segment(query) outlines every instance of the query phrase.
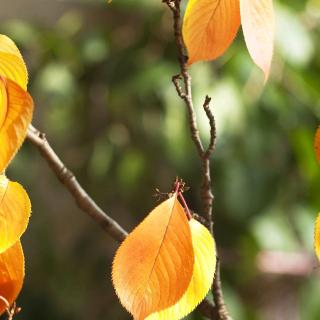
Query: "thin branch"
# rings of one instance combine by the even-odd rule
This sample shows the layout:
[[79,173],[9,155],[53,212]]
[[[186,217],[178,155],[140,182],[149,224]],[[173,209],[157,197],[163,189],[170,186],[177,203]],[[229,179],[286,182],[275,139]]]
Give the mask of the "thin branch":
[[60,181],[71,194],[80,209],[81,209],[97,222],[100,226],[116,240],[119,242],[123,241],[127,235],[127,232],[114,220],[101,209],[82,187],[74,175],[64,164],[52,148],[48,142],[45,135],[32,126],[30,126],[27,135],[27,139],[37,147],[42,155],[56,175]]
[[[162,0],[169,8],[173,15],[173,26],[176,44],[178,52],[178,57],[180,68],[180,73],[172,78],[173,83],[180,98],[184,101],[187,111],[191,137],[197,150],[198,155],[201,163],[202,173],[202,178],[201,195],[203,206],[205,216],[208,222],[210,231],[213,235],[213,215],[212,210],[214,198],[212,190],[210,163],[211,156],[215,148],[216,140],[216,129],[214,117],[210,109],[211,98],[206,96],[203,107],[210,124],[210,141],[206,150],[204,147],[199,132],[195,111],[193,103],[191,77],[188,71],[187,59],[185,55],[185,49],[181,29],[181,12],[180,8],[181,0]],[[224,302],[220,277],[220,266],[218,262],[213,287],[212,287],[215,305],[210,319],[217,319],[224,320],[231,319]]]
[[[127,233],[118,223],[105,213],[85,191],[71,171],[67,168],[48,142],[44,133],[42,133],[37,129],[30,125],[28,131],[27,138],[30,142],[37,147],[40,153],[62,184],[63,184],[73,197],[79,208],[98,223],[102,228],[118,242],[122,242],[126,237]],[[210,308],[213,310],[213,304],[206,299],[198,307],[199,311],[203,313],[204,316],[207,316]],[[205,309],[202,305],[206,305]]]

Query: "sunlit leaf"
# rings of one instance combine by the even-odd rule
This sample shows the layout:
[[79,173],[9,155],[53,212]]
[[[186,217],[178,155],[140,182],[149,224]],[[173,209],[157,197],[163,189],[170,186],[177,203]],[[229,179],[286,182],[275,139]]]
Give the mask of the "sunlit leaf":
[[215,272],[216,264],[216,252],[214,240],[207,228],[192,218],[189,223],[190,225],[195,259],[193,275],[191,281],[187,290],[180,300],[173,306],[169,308],[149,316],[146,320],[177,320],[182,318],[194,310],[199,303],[204,299],[212,284]]
[[240,17],[239,0],[190,0],[187,7],[183,23],[183,38],[188,51],[189,58],[188,63],[191,64],[197,61],[207,60],[211,60],[216,58],[223,54],[225,50],[229,47],[235,37],[240,25]]
[[[33,102],[31,96],[19,86],[11,80],[2,78],[0,76],[0,82],[1,94],[4,95],[3,85],[6,89],[6,97],[1,99],[0,100],[0,110],[3,108],[7,108],[6,114],[1,127],[0,128],[0,173],[3,173],[6,168],[20,147],[24,140],[27,132],[27,129],[32,119],[33,107]],[[3,118],[3,114],[0,112],[0,118]],[[7,100],[7,106],[3,105]]]
[[0,35],[0,76],[3,76],[15,82],[22,88],[26,90],[28,79],[28,75],[26,66],[20,52],[13,41],[5,35]]
[[267,79],[269,74],[273,53],[275,24],[273,6],[272,0],[240,0],[241,23],[247,47],[253,60],[263,71],[265,75],[265,79]]
[[315,226],[314,243],[315,250],[318,258],[320,261],[320,212],[317,218]]
[[[23,252],[20,241],[19,241],[11,247],[0,255],[0,296],[4,298],[11,305],[16,299],[21,290],[23,284],[25,268],[24,265],[24,257]],[[6,309],[6,304],[0,298],[0,316]]]
[[5,119],[7,112],[7,95],[5,83],[6,82],[0,81],[0,129]]
[[31,206],[30,201],[28,195],[21,185],[15,182],[9,181],[4,175],[0,175],[0,245],[0,254],[6,250],[19,240],[26,228],[28,223],[31,211]]
[[116,254],[113,264],[112,276],[115,289],[118,296],[123,306],[138,320],[144,319],[152,313],[168,307],[174,304],[182,297],[189,285],[192,276],[194,263],[194,255],[189,224],[184,211],[175,194],[174,196],[163,202],[150,213],[133,231],[121,245]]
[[320,126],[317,130],[315,138],[315,151],[318,162],[320,163]]

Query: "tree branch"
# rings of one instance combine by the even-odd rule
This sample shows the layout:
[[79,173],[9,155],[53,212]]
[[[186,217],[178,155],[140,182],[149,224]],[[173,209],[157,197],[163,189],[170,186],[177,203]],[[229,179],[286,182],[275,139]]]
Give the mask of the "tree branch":
[[[180,74],[173,76],[172,80],[178,95],[184,101],[187,111],[191,137],[197,150],[198,155],[201,163],[202,173],[202,178],[201,195],[204,212],[206,218],[211,232],[213,235],[213,215],[212,210],[214,198],[212,190],[211,180],[210,161],[211,156],[214,151],[216,142],[216,129],[214,116],[210,109],[211,98],[206,96],[203,107],[210,124],[210,141],[206,150],[201,140],[197,123],[196,115],[193,103],[191,77],[188,71],[187,57],[184,55],[185,49],[181,29],[181,12],[180,8],[181,0],[162,0],[169,8],[173,15],[173,26],[176,44],[178,52],[178,59],[180,67]],[[220,276],[220,265],[218,261],[217,269],[212,289],[214,298],[215,305],[210,315],[210,319],[215,319],[224,320],[231,319],[225,305],[222,290]]]
[[[33,145],[37,147],[40,153],[60,181],[73,197],[79,208],[98,223],[102,228],[118,242],[122,242],[127,236],[127,232],[114,220],[103,211],[87,193],[80,184],[72,172],[67,168],[48,142],[44,133],[42,133],[30,124],[27,135],[27,138]],[[205,316],[208,317],[213,312],[214,306],[209,300],[205,299],[198,307],[199,311]]]
[[124,240],[128,233],[114,220],[102,210],[81,186],[74,175],[64,164],[52,148],[48,142],[45,135],[32,126],[30,126],[27,135],[27,139],[38,148],[41,154],[60,181],[71,194],[80,209],[86,213],[92,218],[108,233],[117,241],[120,242]]

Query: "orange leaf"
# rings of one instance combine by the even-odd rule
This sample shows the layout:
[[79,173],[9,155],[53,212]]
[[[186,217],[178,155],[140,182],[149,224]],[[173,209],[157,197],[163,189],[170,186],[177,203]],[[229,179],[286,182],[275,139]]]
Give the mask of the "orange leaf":
[[31,206],[29,198],[26,192],[20,184],[13,182],[9,181],[4,175],[0,175],[0,247],[0,254],[6,250],[19,240],[21,236],[26,229],[29,219],[31,211]]
[[315,138],[315,151],[318,162],[320,163],[320,126],[317,130]]
[[18,48],[16,46],[14,42],[5,35],[0,35],[0,76],[3,76],[15,82],[25,90],[26,90],[28,79],[28,75],[26,66]]
[[198,61],[205,60],[211,60],[216,58],[223,54],[225,50],[229,47],[235,37],[240,25],[240,17],[239,0],[190,0],[187,7],[183,23],[183,38],[188,51],[189,58],[188,63],[191,64]]
[[[17,297],[21,290],[23,283],[25,270],[24,263],[24,257],[22,247],[20,241],[19,241],[6,251],[0,254],[0,296],[6,299],[10,305],[15,301]],[[4,302],[0,298],[0,316],[6,310],[6,306]]]
[[269,74],[273,53],[274,35],[275,24],[274,19],[274,14],[272,0],[240,0],[241,21],[246,44],[250,54],[256,65],[262,69],[265,75],[265,79],[267,79]]
[[[14,82],[8,79],[5,79],[0,76],[0,86],[1,90],[0,109],[7,108],[6,114],[0,129],[0,173],[3,173],[6,168],[20,147],[24,140],[27,132],[28,127],[31,121],[33,112],[33,101],[30,95]],[[3,118],[3,112],[0,110],[0,118]],[[6,105],[3,104],[7,101]]]
[[183,208],[177,199],[177,193],[174,196],[163,202],[150,213],[133,231],[125,240],[118,250],[114,259],[112,273],[113,283],[117,294],[124,307],[138,320],[144,319],[152,313],[168,307],[176,303],[182,296],[188,287],[193,273],[194,257],[190,228]]

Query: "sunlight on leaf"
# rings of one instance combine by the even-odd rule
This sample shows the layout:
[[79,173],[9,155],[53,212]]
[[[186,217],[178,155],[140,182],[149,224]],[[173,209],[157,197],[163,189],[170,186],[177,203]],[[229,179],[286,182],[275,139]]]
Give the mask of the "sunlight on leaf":
[[183,38],[188,51],[189,58],[188,63],[191,64],[198,61],[205,60],[212,60],[222,55],[232,42],[236,35],[240,25],[240,17],[239,0],[190,0],[187,7],[183,23]]
[[268,78],[273,54],[275,24],[272,0],[240,0],[241,23],[247,47],[252,58],[256,65],[262,69],[266,79]]
[[0,235],[1,233],[0,242],[0,254],[6,250],[19,240],[21,236],[25,230],[28,224],[31,211],[31,206],[30,201],[28,195],[21,185],[15,182],[10,182],[3,174],[0,177]]
[[[19,86],[11,80],[2,78],[0,76],[0,86],[2,94],[4,94],[3,87],[4,85],[6,89],[6,98],[0,99],[0,110],[6,107],[7,111],[1,127],[0,128],[0,173],[3,173],[6,168],[22,144],[25,138],[29,124],[31,123],[33,110],[33,101],[30,95]],[[7,101],[7,106],[2,105]],[[1,119],[1,112],[0,117]]]
[[150,314],[168,307],[174,304],[182,297],[189,285],[192,275],[194,263],[194,255],[190,229],[186,215],[183,208],[177,199],[177,193],[174,196],[163,202],[152,211],[129,235],[122,244],[118,250],[114,259],[112,273],[113,283],[117,294],[123,306],[138,320],[144,319]]
[[26,66],[20,52],[13,41],[6,36],[0,34],[0,75],[5,77],[15,82],[22,88],[26,91],[28,79],[28,75]]
[[[16,299],[21,290],[23,283],[25,273],[24,258],[22,247],[20,241],[18,241],[11,247],[6,251],[0,254],[0,296],[4,297],[9,303],[11,305]],[[0,315],[4,313],[6,309],[5,303],[0,299]]]
[[193,219],[189,221],[191,232],[195,258],[195,261],[193,275],[191,281],[187,290],[180,300],[173,306],[167,309],[151,315],[146,320],[177,320],[181,319],[194,310],[200,302],[204,299],[212,284],[214,277],[216,265],[216,252],[214,240],[207,228],[197,221]]

